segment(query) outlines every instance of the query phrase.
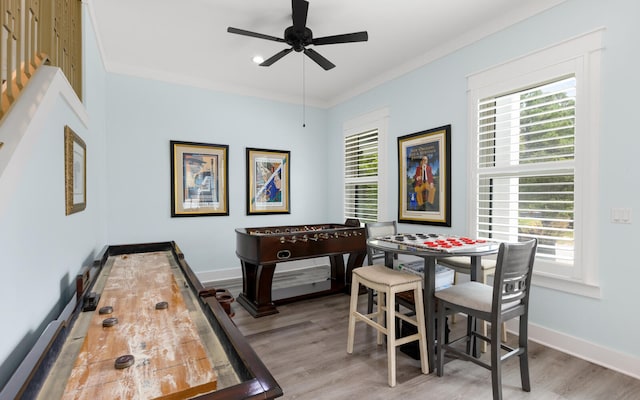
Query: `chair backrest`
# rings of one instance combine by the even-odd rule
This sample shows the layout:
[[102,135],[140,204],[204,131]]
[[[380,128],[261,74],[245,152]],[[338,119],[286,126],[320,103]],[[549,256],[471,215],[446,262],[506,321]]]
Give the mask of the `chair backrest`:
[[[379,222],[365,223],[365,230],[367,239],[372,238],[384,236],[395,235],[397,232],[397,226],[396,221],[385,221],[383,222]],[[368,264],[372,265],[374,259],[384,257],[384,252],[374,250],[367,246],[367,252]]]
[[527,312],[530,286],[537,245],[537,240],[533,239],[529,241],[514,243],[501,243],[497,259],[495,274],[493,294],[493,313],[497,312],[506,308],[511,308],[517,305],[523,306],[523,312]]

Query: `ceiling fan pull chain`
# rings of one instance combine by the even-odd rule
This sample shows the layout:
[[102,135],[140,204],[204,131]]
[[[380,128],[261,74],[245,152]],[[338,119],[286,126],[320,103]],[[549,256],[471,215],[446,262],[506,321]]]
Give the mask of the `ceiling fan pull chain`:
[[302,93],[303,97],[302,101],[303,105],[303,128],[306,127],[306,122],[305,124],[306,118],[306,84],[305,57],[301,57],[302,59]]

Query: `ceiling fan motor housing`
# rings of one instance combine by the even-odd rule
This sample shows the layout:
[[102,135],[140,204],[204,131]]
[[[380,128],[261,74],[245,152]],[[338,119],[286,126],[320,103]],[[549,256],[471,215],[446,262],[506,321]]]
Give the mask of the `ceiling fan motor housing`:
[[310,29],[305,27],[303,31],[297,30],[293,26],[286,28],[284,34],[284,38],[285,42],[291,46],[297,52],[303,51],[305,46],[310,45],[312,42],[313,35]]

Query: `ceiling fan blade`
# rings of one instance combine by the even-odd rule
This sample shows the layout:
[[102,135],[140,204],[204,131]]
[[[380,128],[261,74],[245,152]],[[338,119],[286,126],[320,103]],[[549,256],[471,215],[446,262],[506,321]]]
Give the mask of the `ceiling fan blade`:
[[276,54],[268,59],[259,64],[261,66],[269,66],[271,65],[289,53],[293,50],[293,48],[289,48],[281,51]]
[[360,32],[330,36],[315,38],[311,41],[313,45],[320,45],[333,44],[355,42],[362,42],[368,40],[368,33],[365,31]]
[[309,3],[305,0],[292,0],[292,15],[293,25],[295,30],[300,32],[304,31],[306,25]]
[[249,31],[241,29],[230,27],[228,27],[227,32],[247,36],[263,39],[279,42],[285,42],[285,40],[281,38]]
[[304,54],[305,54],[319,65],[326,70],[330,70],[336,66],[327,59],[314,50],[305,48],[304,50]]

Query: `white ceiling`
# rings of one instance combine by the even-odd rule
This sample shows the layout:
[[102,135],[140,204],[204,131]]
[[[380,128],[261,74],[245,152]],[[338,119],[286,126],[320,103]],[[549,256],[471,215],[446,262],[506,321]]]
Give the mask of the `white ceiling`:
[[253,55],[262,55],[265,59],[288,47],[283,43],[227,33],[228,26],[283,38],[284,29],[291,25],[291,0],[87,0],[101,52],[107,71],[301,104],[303,93],[303,68],[306,76],[304,90],[306,104],[321,107],[329,107],[515,23],[560,3],[565,0],[310,0],[307,23],[315,38],[365,30],[370,34],[367,42],[318,46],[313,48],[337,66],[327,72],[301,53],[292,52],[269,67],[260,67],[252,62]]

